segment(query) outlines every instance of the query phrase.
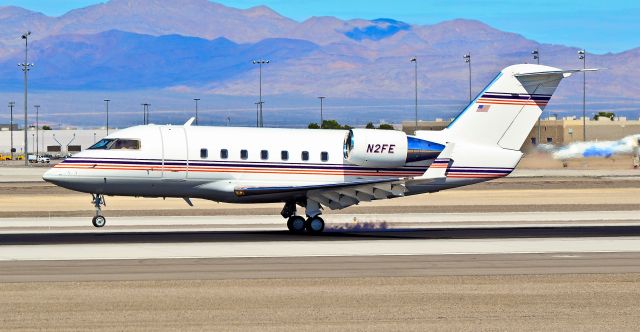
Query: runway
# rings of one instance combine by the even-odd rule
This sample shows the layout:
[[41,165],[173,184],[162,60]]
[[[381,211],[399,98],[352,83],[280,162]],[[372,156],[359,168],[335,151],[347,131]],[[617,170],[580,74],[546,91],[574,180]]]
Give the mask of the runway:
[[376,215],[332,216],[324,234],[317,236],[291,234],[286,230],[282,219],[276,216],[157,217],[132,217],[110,218],[108,227],[99,229],[91,227],[85,218],[17,218],[0,220],[0,261],[113,260],[210,259],[225,258],[271,258],[464,255],[624,253],[640,253],[640,211],[600,211],[572,212],[456,213],[418,213],[398,215]]
[[[640,211],[634,183],[616,179],[614,188],[603,194],[607,181],[554,183],[548,185],[571,187],[576,193],[561,191],[574,199],[558,204],[559,192],[547,189],[547,182],[526,181],[509,190],[492,189],[453,191],[427,197],[411,197],[395,206],[381,204],[376,210],[368,206],[325,215],[327,232],[319,236],[289,234],[275,208],[253,210],[244,216],[241,209],[219,212],[226,207],[197,210],[198,215],[188,215],[186,210],[164,210],[153,216],[145,211],[129,211],[124,201],[110,200],[106,227],[97,230],[90,225],[90,217],[48,216],[57,214],[49,207],[76,210],[76,200],[49,194],[35,201],[29,193],[16,198],[22,205],[42,209],[36,216],[11,214],[19,218],[0,218],[0,325],[7,329],[91,329],[97,326],[110,329],[143,326],[147,329],[219,329],[300,330],[311,324],[326,329],[408,330],[443,329],[489,329],[512,330],[527,326],[554,330],[581,329],[632,330],[640,324],[637,299],[640,294]],[[133,204],[161,204],[165,201],[127,199]],[[510,198],[512,205],[497,205]],[[421,209],[422,200],[432,204]],[[518,189],[539,185],[540,189]],[[14,199],[8,190],[3,197]]]

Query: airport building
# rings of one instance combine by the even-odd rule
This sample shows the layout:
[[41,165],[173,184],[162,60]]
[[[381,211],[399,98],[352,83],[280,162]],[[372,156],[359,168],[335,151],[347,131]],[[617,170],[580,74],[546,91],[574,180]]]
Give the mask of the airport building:
[[[539,143],[557,145],[561,146],[574,142],[584,140],[583,131],[583,122],[582,118],[574,117],[566,117],[562,118],[551,117],[540,120],[540,126],[534,126],[523,146],[522,150],[527,151],[531,149]],[[624,117],[617,117],[612,120],[601,116],[598,120],[587,119],[586,124],[586,130],[587,140],[593,141],[618,140],[629,135],[640,134],[640,120],[629,120]],[[452,120],[436,119],[433,121],[418,121],[418,130],[443,130]],[[405,133],[412,134],[415,130],[415,121],[402,121],[402,129]]]
[[0,131],[9,130],[11,130],[12,127],[14,131],[17,130],[18,130],[18,124],[1,124],[0,122]]
[[[106,129],[72,129],[50,130],[40,130],[36,131],[35,128],[29,128],[27,139],[29,147],[29,154],[35,154],[37,150],[41,154],[48,154],[54,156],[65,155],[83,150],[89,147],[106,135]],[[11,134],[13,134],[13,145],[18,155],[22,154],[24,150],[24,130],[15,131],[11,132],[8,128],[4,130],[0,130],[0,154],[9,154],[11,146]],[[111,133],[117,129],[110,129]]]

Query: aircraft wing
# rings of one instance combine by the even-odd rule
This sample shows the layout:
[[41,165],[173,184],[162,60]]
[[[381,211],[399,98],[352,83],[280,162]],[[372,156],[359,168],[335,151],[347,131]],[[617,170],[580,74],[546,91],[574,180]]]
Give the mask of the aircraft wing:
[[451,163],[451,158],[455,143],[448,143],[445,148],[422,176],[409,178],[390,178],[326,184],[296,186],[254,187],[248,186],[236,187],[234,191],[236,195],[240,197],[257,195],[284,194],[296,198],[305,198],[313,200],[331,209],[342,209],[360,202],[391,198],[404,196],[407,184],[421,184],[446,180],[446,174]]
[[358,203],[361,201],[368,201],[403,196],[406,189],[404,185],[404,179],[398,178],[387,178],[382,179],[314,185],[270,187],[237,187],[234,191],[236,195],[241,197],[248,196],[274,194],[287,194],[293,197],[306,197],[315,201],[332,209],[341,209]]

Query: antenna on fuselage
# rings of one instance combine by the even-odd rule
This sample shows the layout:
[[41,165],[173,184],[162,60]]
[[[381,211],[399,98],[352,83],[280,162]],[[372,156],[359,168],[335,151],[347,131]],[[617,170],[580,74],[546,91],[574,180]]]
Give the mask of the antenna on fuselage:
[[184,125],[186,127],[192,126],[190,125],[195,121],[195,117],[191,117]]

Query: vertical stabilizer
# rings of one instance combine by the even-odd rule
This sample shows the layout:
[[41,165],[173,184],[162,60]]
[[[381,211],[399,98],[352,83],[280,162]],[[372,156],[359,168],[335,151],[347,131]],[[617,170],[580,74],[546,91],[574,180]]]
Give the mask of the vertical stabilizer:
[[555,91],[561,79],[571,74],[556,68],[546,66],[529,64],[522,64],[508,67],[502,70],[497,76],[446,129],[449,140],[470,142],[483,145],[496,146],[512,150],[519,150]]

